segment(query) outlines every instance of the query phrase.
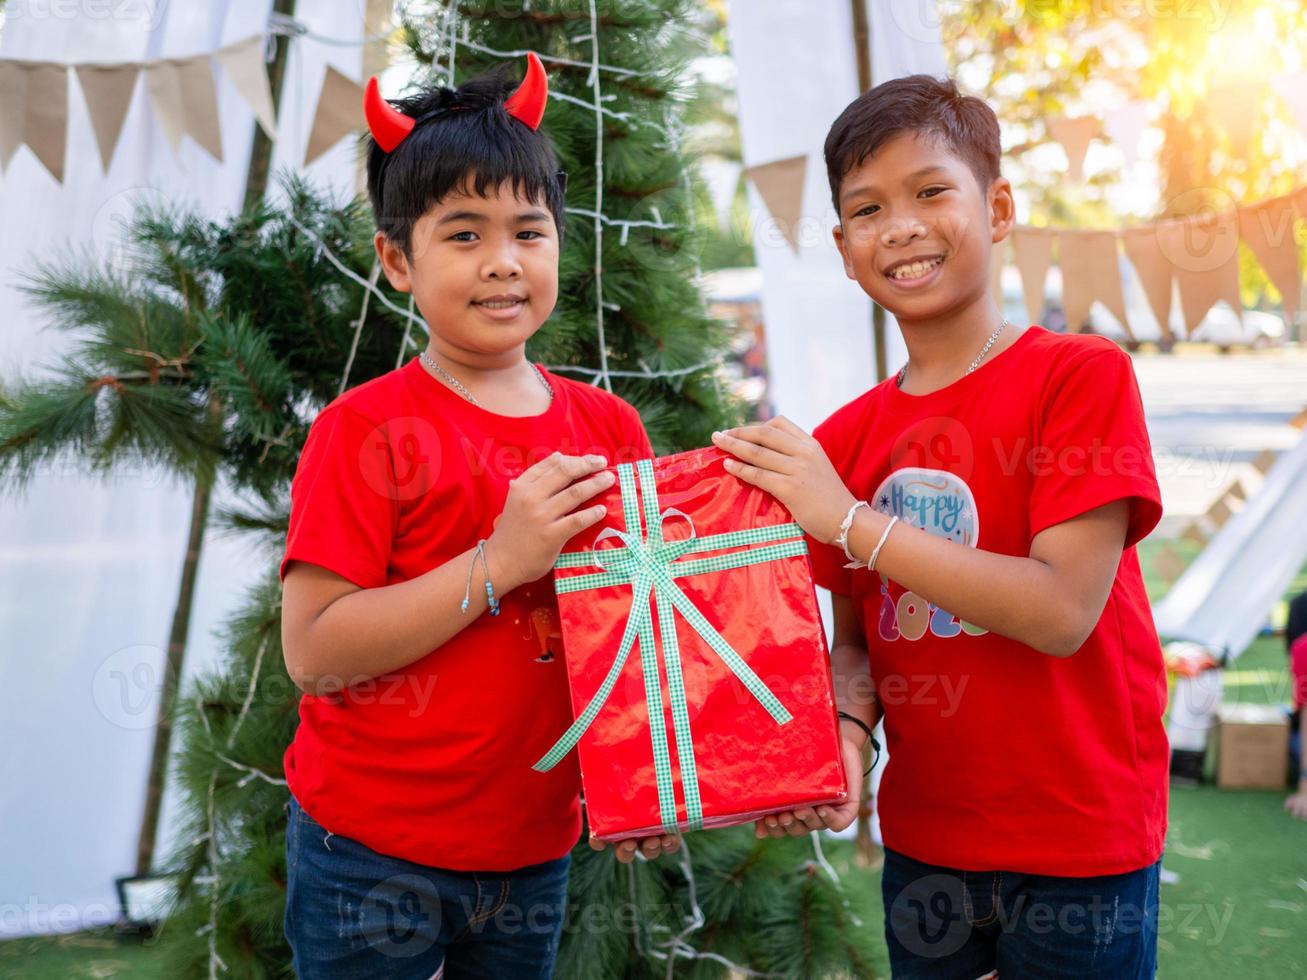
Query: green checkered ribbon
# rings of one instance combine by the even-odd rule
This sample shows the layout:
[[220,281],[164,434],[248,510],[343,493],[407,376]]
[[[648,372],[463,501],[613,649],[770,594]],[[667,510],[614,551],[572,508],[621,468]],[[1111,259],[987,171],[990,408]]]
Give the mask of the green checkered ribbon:
[[[557,580],[556,591],[561,594],[630,583],[632,587],[632,606],[614,662],[594,697],[556,744],[532,768],[548,772],[564,758],[590,726],[613,691],[635,641],[639,642],[662,826],[669,833],[677,830],[677,813],[660,682],[654,611],[661,636],[688,827],[702,830],[703,818],[674,614],[679,612],[779,725],[791,721],[790,713],[676,584],[675,579],[768,562],[808,553],[802,530],[796,522],[697,538],[689,517],[675,508],[659,513],[652,460],[617,467],[626,530],[606,529],[596,538],[594,550],[561,554],[554,568],[599,567],[601,572]],[[667,542],[663,537],[663,523],[673,516],[690,522],[691,538]],[[745,547],[749,549],[688,561],[677,561],[687,555]],[[598,550],[600,542],[612,536],[624,546]],[[641,502],[648,536],[641,538]]]

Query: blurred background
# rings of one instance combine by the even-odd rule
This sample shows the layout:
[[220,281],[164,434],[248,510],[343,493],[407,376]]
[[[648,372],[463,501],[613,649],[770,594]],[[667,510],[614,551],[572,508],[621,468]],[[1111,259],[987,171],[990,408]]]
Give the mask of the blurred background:
[[[1172,679],[1173,792],[1160,932],[1162,977],[1307,976],[1307,826],[1285,810],[1298,774],[1298,722],[1287,649],[1307,625],[1307,600],[1291,618],[1289,600],[1307,591],[1307,354],[1302,267],[1307,247],[1307,2],[1166,3],[1143,0],[736,0],[481,0],[209,0],[0,0],[0,757],[0,977],[283,975],[280,753],[293,727],[295,693],[281,668],[275,567],[284,535],[289,477],[312,414],[339,391],[401,363],[423,346],[424,323],[375,268],[359,153],[362,82],[375,73],[389,98],[541,52],[552,82],[546,123],[570,176],[560,307],[528,351],[532,358],[619,393],[640,407],[659,453],[705,445],[717,424],[784,414],[808,428],[900,367],[907,355],[894,321],[843,276],[821,151],[828,125],[861,90],[906,73],[950,74],[997,111],[1019,222],[991,269],[995,300],[1013,321],[1107,336],[1131,352],[1145,401],[1166,517],[1139,549]],[[880,922],[876,771],[858,828],[825,846],[778,842],[767,867],[829,867],[824,900],[860,913],[811,963],[749,945],[756,921],[714,910],[680,947],[652,932],[600,937],[624,951],[627,974],[887,976]],[[559,975],[585,976],[599,938],[574,934]],[[685,872],[664,870],[661,886],[685,890]]]

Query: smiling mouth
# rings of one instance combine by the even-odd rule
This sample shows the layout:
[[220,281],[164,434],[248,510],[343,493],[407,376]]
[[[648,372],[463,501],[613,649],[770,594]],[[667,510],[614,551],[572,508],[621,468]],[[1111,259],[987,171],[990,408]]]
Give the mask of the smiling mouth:
[[517,299],[515,300],[503,300],[479,302],[474,304],[488,309],[499,310],[512,309],[524,303],[525,299]]
[[928,260],[922,260],[900,266],[885,274],[887,278],[897,281],[912,281],[923,278],[928,275],[945,260],[945,256],[941,255]]

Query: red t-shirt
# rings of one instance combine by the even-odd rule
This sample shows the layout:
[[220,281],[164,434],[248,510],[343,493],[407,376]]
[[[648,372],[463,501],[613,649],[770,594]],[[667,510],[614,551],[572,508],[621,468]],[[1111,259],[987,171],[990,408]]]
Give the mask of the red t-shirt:
[[[1126,498],[1130,511],[1127,537],[1110,596],[1094,631],[1076,654],[1062,659],[963,622],[878,574],[846,570],[840,550],[811,542],[816,582],[851,599],[866,637],[871,671],[884,712],[889,759],[878,802],[885,845],[920,861],[967,870],[997,870],[1080,877],[1129,872],[1157,861],[1164,845],[1169,750],[1162,719],[1167,696],[1163,660],[1134,547],[1159,521],[1162,511],[1140,396],[1129,356],[1103,337],[1061,336],[1032,325],[1008,348],[959,381],[923,397],[906,394],[890,378],[838,411],[814,432],[851,491],[876,509],[959,545],[1026,558],[1036,533],[1107,503]],[[1041,602],[1042,596],[1029,594],[1013,601]]]
[[1307,706],[1307,633],[1293,643],[1290,649],[1290,671],[1293,691],[1294,709],[1299,710]]
[[[572,716],[552,574],[500,596],[500,616],[482,615],[446,643],[403,669],[328,697],[301,696],[299,728],[283,759],[290,790],[308,813],[330,831],[360,841],[374,850],[429,866],[458,870],[502,871],[555,859],[571,850],[580,834],[579,773],[573,756],[547,774],[530,769],[571,723]],[[427,373],[416,358],[403,367],[348,391],[321,410],[310,430],[293,480],[290,525],[281,576],[292,559],[317,564],[367,589],[415,579],[489,537],[505,502],[509,480],[556,450],[571,455],[602,453],[612,465],[654,455],[639,416],[629,404],[597,387],[546,374],[556,394],[547,412],[533,417],[505,417],[473,405]]]

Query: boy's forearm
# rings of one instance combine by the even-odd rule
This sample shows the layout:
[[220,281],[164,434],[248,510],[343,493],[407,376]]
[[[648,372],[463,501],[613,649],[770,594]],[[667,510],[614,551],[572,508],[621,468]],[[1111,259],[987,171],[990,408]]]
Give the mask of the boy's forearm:
[[[899,521],[895,524],[878,557],[874,574],[882,574],[963,621],[1024,643],[1039,651],[1060,656],[1070,655],[1079,644],[1076,632],[1078,620],[1069,602],[1059,604],[1059,592],[1052,567],[1037,559],[1002,555],[959,545]],[[869,557],[891,519],[869,508],[859,509],[849,533],[850,551],[861,559]]]
[[[309,663],[295,680],[304,691],[318,695],[330,694],[349,686],[406,667],[445,643],[488,611],[484,569],[479,558],[475,562],[467,612],[461,612],[468,571],[476,551],[475,547],[418,577],[393,585],[351,592],[328,605],[307,628],[301,641]],[[490,541],[484,548],[496,597],[500,599],[519,584],[504,565]]]
[[[870,675],[866,647],[857,644],[843,643],[834,645],[831,651],[831,665],[833,685],[837,704],[837,709],[861,720],[870,728],[874,728],[882,715],[875,693],[874,682]],[[861,746],[866,743],[866,734],[856,725],[841,718],[840,726],[842,734],[851,738]]]

